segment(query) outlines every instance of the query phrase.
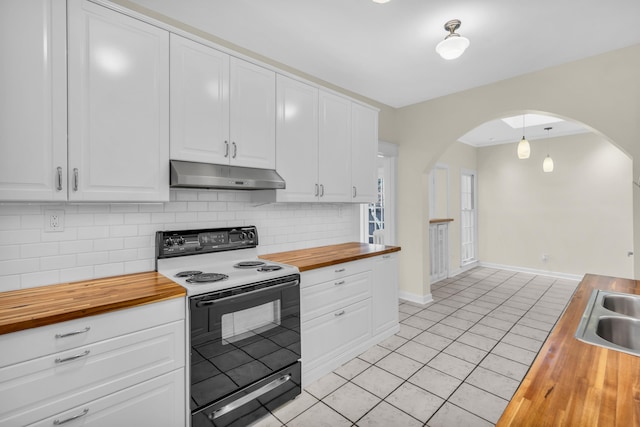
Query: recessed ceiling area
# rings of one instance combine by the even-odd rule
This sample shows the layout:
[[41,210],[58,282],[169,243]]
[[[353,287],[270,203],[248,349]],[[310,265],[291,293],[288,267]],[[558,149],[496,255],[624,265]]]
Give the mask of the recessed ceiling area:
[[[479,147],[519,142],[524,135],[528,141],[592,132],[580,123],[565,120],[555,117],[538,114],[526,114],[507,117],[487,122],[475,128],[459,138],[460,142],[476,147]],[[523,136],[523,115],[525,127]],[[549,131],[544,129],[548,127],[552,127]]]
[[[536,1],[472,0],[394,0],[381,4],[368,0],[232,0],[111,0],[125,5],[132,2],[167,16],[332,84],[393,107],[401,107],[572,61],[640,43],[640,0],[618,0],[611,2],[599,0],[540,0]],[[448,61],[437,55],[435,47],[448,33],[442,26],[451,19],[460,19],[461,25],[456,32],[470,40],[470,45],[460,58]]]

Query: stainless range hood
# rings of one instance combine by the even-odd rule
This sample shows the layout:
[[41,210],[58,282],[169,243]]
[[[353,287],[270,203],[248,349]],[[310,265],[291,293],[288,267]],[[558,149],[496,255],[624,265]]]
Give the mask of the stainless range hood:
[[170,188],[197,188],[220,189],[240,189],[249,190],[282,189],[286,187],[285,182],[281,176],[274,170],[224,165],[170,160]]

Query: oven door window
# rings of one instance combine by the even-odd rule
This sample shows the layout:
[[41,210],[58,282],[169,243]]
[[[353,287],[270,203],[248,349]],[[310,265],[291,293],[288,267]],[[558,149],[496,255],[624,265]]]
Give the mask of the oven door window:
[[192,411],[225,396],[237,389],[246,386],[264,378],[300,360],[300,321],[299,286],[296,282],[296,286],[273,289],[265,288],[259,292],[237,295],[203,304],[196,299],[191,300],[191,387]]

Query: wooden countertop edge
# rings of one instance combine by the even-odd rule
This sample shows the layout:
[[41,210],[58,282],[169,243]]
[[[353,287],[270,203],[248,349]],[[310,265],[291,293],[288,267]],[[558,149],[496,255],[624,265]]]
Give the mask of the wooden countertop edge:
[[397,246],[377,245],[355,242],[346,243],[277,253],[260,255],[259,258],[271,261],[295,266],[302,272],[372,257],[401,251],[401,247]]
[[439,223],[452,222],[455,220],[452,218],[439,218],[437,219],[433,219],[429,220],[429,223],[432,224]]
[[[187,296],[184,288],[156,272],[145,272],[72,283],[65,283],[0,293],[0,335],[57,323],[163,301]],[[59,304],[51,308],[51,298]]]
[[640,371],[640,357],[582,342],[573,337],[593,290],[597,289],[640,294],[640,281],[587,274],[574,293],[566,309],[551,332],[498,422],[497,427],[512,426],[597,425],[619,426],[640,425],[640,377],[629,373]]

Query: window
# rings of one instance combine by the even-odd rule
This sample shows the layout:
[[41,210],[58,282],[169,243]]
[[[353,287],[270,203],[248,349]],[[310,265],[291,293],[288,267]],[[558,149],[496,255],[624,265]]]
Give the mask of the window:
[[462,171],[461,176],[461,264],[465,265],[476,261],[476,225],[477,221],[476,216],[476,173],[473,171]]
[[394,192],[395,184],[395,168],[397,152],[397,147],[393,144],[380,141],[379,144],[379,151],[377,167],[378,174],[377,179],[377,195],[376,202],[366,205],[361,205],[361,241],[369,243],[381,243],[389,245],[395,244],[395,196]]

